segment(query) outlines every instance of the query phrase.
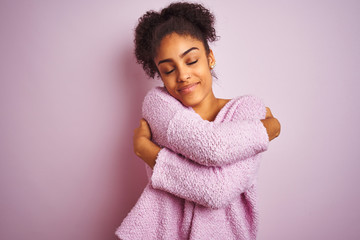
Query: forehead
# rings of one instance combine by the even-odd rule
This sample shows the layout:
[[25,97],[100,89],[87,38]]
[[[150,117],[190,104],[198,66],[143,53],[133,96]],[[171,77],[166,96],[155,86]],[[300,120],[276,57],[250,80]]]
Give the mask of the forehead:
[[181,55],[183,53],[187,50],[193,47],[197,47],[201,53],[201,51],[204,51],[205,53],[205,49],[202,42],[199,40],[193,37],[186,35],[180,35],[176,33],[172,33],[164,37],[161,42],[156,54],[155,59],[166,58],[177,56]]

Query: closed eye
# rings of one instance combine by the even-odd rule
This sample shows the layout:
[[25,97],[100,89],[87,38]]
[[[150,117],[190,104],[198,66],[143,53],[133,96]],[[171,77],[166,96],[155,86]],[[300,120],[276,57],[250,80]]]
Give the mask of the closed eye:
[[173,69],[167,72],[164,73],[167,75],[173,72],[175,69]]
[[[196,60],[194,61],[186,64],[188,65],[192,65],[198,62],[198,60]],[[164,73],[167,75],[168,75],[172,73],[175,69],[173,69],[167,72]]]
[[194,61],[189,63],[186,65],[190,65],[194,64],[198,62],[198,60],[196,60]]

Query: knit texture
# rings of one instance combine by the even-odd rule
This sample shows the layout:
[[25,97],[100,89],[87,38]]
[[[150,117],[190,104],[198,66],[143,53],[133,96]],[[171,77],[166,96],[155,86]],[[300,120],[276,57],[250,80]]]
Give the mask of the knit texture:
[[[259,119],[263,118],[266,110],[262,102],[258,99],[252,96],[244,96],[233,99],[225,105],[229,106],[230,111],[225,113],[221,110],[217,118],[222,118],[221,114],[225,114],[229,116],[223,116],[223,120],[211,122],[204,120],[191,108],[185,107],[168,93],[164,87],[156,87],[150,91],[145,97],[142,110],[144,118],[148,121],[152,131],[153,137],[160,146],[164,146],[200,164],[208,166],[221,166],[245,159],[267,149],[268,137],[263,125]],[[225,121],[224,117],[232,118],[231,121]]]
[[158,155],[153,172],[147,167],[150,180],[136,204],[116,231],[116,235],[121,239],[256,239],[257,225],[256,190],[256,179],[260,164],[260,153],[266,150],[268,145],[268,137],[265,129],[259,120],[265,117],[266,109],[262,102],[255,97],[245,96],[232,99],[221,110],[213,122],[202,120],[191,108],[185,107],[167,93],[166,89],[157,87],[151,90],[145,98],[143,106],[143,116],[149,122],[152,133],[153,141],[163,147]]

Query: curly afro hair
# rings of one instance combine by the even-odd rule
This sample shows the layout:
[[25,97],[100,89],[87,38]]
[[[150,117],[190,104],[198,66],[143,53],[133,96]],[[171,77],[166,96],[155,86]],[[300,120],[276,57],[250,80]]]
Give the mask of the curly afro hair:
[[203,42],[207,54],[209,54],[210,50],[208,43],[217,40],[216,32],[214,27],[215,19],[214,15],[202,5],[198,4],[183,2],[176,2],[178,3],[173,3],[159,12],[152,11],[148,11],[141,17],[135,30],[135,55],[138,63],[141,64],[145,72],[150,78],[154,78],[156,74],[160,76],[156,65],[154,59],[161,41],[164,37],[174,32],[180,35],[188,35]]

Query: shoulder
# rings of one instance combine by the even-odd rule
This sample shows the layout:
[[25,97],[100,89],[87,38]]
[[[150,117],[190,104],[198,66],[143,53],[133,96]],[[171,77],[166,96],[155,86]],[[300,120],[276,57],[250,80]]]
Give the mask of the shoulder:
[[149,90],[145,96],[144,100],[144,104],[153,104],[158,103],[156,104],[163,103],[174,104],[179,103],[176,99],[169,94],[165,87],[153,87],[153,88]]
[[154,115],[159,114],[170,109],[173,111],[183,108],[183,105],[176,99],[169,94],[165,87],[155,87],[151,89],[150,89],[147,94],[146,94],[142,104],[142,111],[143,115],[145,118],[150,115]]
[[168,97],[166,96],[170,94],[167,91],[165,87],[154,87],[148,91],[145,97],[146,100],[146,98],[157,97]]

